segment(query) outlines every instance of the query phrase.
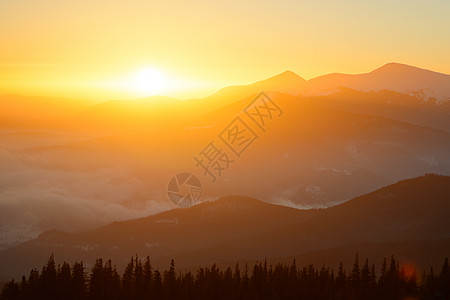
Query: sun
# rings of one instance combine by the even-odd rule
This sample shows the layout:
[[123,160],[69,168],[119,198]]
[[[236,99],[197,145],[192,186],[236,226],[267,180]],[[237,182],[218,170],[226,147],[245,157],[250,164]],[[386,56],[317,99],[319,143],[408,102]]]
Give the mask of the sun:
[[158,70],[154,68],[146,68],[137,72],[132,81],[132,89],[139,93],[150,95],[154,95],[160,93],[164,91],[166,87],[166,80],[164,74]]
[[128,100],[145,97],[154,96],[169,96],[169,94],[180,89],[180,81],[177,77],[173,77],[173,73],[162,72],[161,69],[151,66],[147,67],[135,68],[131,70],[127,70],[120,75],[120,71],[113,77],[111,77],[99,82],[99,86],[106,90],[115,97],[121,97]]

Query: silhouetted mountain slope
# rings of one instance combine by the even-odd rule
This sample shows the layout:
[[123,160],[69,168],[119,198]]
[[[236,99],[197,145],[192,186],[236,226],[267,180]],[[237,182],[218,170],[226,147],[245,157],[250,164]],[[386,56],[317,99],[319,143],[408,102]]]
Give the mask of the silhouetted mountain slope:
[[[369,73],[355,75],[334,73],[317,77],[307,81],[291,71],[286,71],[270,78],[246,85],[226,87],[207,97],[185,101],[163,96],[156,96],[134,100],[115,100],[93,105],[90,101],[35,97],[25,97],[14,95],[8,95],[0,96],[0,125],[7,126],[26,126],[44,128],[55,126],[65,128],[110,130],[127,129],[135,129],[145,127],[166,127],[172,124],[185,122],[260,92],[275,92],[290,95],[300,95],[304,97],[332,95],[344,88],[367,92],[374,91],[392,91],[413,96],[420,104],[427,104],[437,110],[444,111],[448,114],[450,110],[445,107],[441,107],[450,97],[450,75],[443,74],[397,63],[389,63]],[[382,102],[390,101],[396,104],[395,100],[382,98]],[[176,115],[176,118],[167,118],[167,115]],[[359,99],[363,104],[365,99]]]
[[[334,107],[325,107],[312,99],[285,95],[277,93],[267,93],[284,111],[282,116],[269,121],[265,132],[255,129],[260,138],[241,156],[239,160],[225,176],[227,182],[209,186],[219,195],[231,190],[267,201],[303,207],[335,204],[404,178],[417,176],[426,173],[435,173],[450,174],[450,135],[442,131],[363,113],[354,113]],[[200,129],[195,130],[200,136],[209,131],[212,135],[228,125],[238,111],[249,104],[255,97],[248,97],[198,119],[192,126]],[[246,178],[252,178],[257,182],[271,182],[265,185],[248,184]],[[214,128],[205,128],[211,124],[215,124]]]
[[[299,95],[304,97],[331,96],[339,92],[343,89],[350,89],[365,93],[358,95],[356,106],[365,107],[360,112],[382,116],[387,116],[381,109],[376,110],[370,109],[375,105],[391,104],[382,108],[392,112],[387,117],[403,121],[414,121],[414,117],[420,117],[417,124],[422,125],[436,124],[437,128],[449,130],[449,124],[440,125],[443,121],[433,123],[431,119],[437,115],[434,111],[444,112],[446,118],[450,112],[439,104],[443,104],[450,99],[450,75],[443,74],[398,63],[389,63],[371,72],[363,74],[345,74],[333,73],[314,78],[307,81],[291,71],[286,71],[270,78],[247,85],[233,86],[226,87],[207,97],[200,99],[192,99],[188,101],[181,101],[173,98],[157,96],[131,101],[110,101],[97,105],[86,111],[87,115],[101,123],[111,126],[118,122],[123,125],[123,119],[130,114],[134,116],[131,125],[142,126],[167,121],[167,118],[161,117],[169,114],[177,114],[177,121],[187,121],[245,98],[251,95],[255,95],[262,91],[269,92],[275,92],[290,95]],[[405,119],[401,109],[409,110],[418,108],[422,114]],[[371,96],[367,92],[380,92],[377,102],[371,104],[366,98]],[[339,101],[343,109],[350,104],[345,101]],[[420,121],[424,117],[430,119],[429,123]],[[394,113],[391,108],[399,106]],[[392,96],[392,91],[401,94]],[[325,98],[332,101],[335,97]],[[188,110],[190,114],[182,114]],[[410,98],[401,96],[409,95]],[[354,96],[350,100],[356,100]],[[92,119],[89,123],[95,123]],[[398,118],[395,116],[400,112]]]
[[317,77],[308,81],[303,85],[301,93],[304,96],[313,96],[330,94],[335,92],[339,88],[343,87],[361,91],[372,91],[389,90],[412,95],[419,97],[424,101],[428,101],[441,103],[450,100],[450,75],[439,73],[402,64],[394,63],[389,63],[369,73],[355,75],[334,73]]
[[341,88],[335,93],[325,96],[310,97],[310,101],[325,108],[337,109],[351,112],[367,114],[367,115],[378,116],[409,123],[439,129],[450,133],[450,101],[437,105],[432,102],[424,101],[417,97],[388,90],[379,91],[363,92],[345,88]]
[[178,258],[178,260],[185,263],[194,261],[198,263],[200,258],[204,260],[208,257],[211,261],[229,261],[235,259],[239,255],[243,258],[256,258],[288,256],[323,249],[333,248],[356,243],[374,243],[385,242],[445,240],[450,239],[450,220],[447,215],[450,208],[450,176],[427,175],[422,177],[406,180],[359,197],[337,206],[322,210],[320,214],[311,219],[281,228],[277,228],[266,232],[224,243]]
[[243,197],[229,197],[213,202],[208,202],[185,209],[177,209],[146,218],[114,223],[95,230],[71,234],[55,231],[46,232],[37,239],[23,244],[15,248],[0,252],[0,262],[4,274],[19,274],[45,260],[49,253],[54,253],[61,260],[73,261],[79,259],[91,264],[96,257],[112,258],[118,263],[126,263],[130,256],[137,253],[142,256],[150,255],[156,265],[166,264],[168,258],[175,258],[179,266],[201,265],[217,262],[243,259],[250,260],[298,255],[323,249],[331,249],[353,244],[393,243],[397,245],[417,241],[416,245],[427,245],[422,242],[448,240],[450,236],[450,220],[447,215],[450,208],[450,177],[431,175],[402,181],[328,209],[307,211],[293,209],[269,204]]
[[166,130],[178,125],[182,126],[183,124],[210,112],[216,110],[254,94],[260,93],[262,91],[274,91],[292,95],[298,94],[301,86],[306,81],[291,71],[287,71],[261,81],[246,85],[234,86],[226,87],[211,95],[204,98],[197,99],[183,100],[162,96],[155,96],[134,100],[113,100],[104,102],[90,107],[79,113],[77,117],[81,123],[86,124],[95,128],[120,130],[129,129],[135,130],[138,128],[142,129],[146,128],[151,130],[160,129]]
[[291,71],[286,71],[284,72],[264,80],[247,85],[233,86],[225,87],[214,94],[206,98],[207,99],[213,101],[216,99],[226,98],[228,103],[222,103],[225,105],[241,99],[250,95],[260,93],[261,91],[270,92],[277,92],[291,95],[295,95],[299,94],[301,87],[307,82],[303,78]]
[[[8,130],[0,133],[0,162],[3,178],[0,183],[3,199],[0,247],[5,248],[14,243],[36,237],[38,233],[53,228],[72,231],[103,225],[120,218],[138,217],[168,209],[173,205],[165,196],[167,183],[173,175],[183,170],[193,172],[201,178],[206,198],[217,198],[231,193],[253,197],[269,202],[302,208],[323,207],[339,203],[401,179],[427,173],[450,174],[450,101],[438,104],[413,96],[391,91],[367,92],[345,89],[326,96],[305,97],[288,95],[296,93],[297,87],[305,85],[305,81],[290,71],[250,85],[226,89],[208,98],[186,101],[162,97],[153,97],[132,101],[114,101],[92,106],[86,102],[66,103],[57,99],[10,96],[0,96],[0,126]],[[267,122],[267,131],[260,130],[250,118],[244,119],[259,137],[238,159],[217,136],[250,103],[261,90],[275,90],[267,93],[283,110],[281,117]],[[196,167],[193,159],[211,140],[236,160],[225,173],[213,184],[200,167]],[[426,78],[448,76],[409,67],[392,64],[370,73],[369,78],[393,73],[423,74]],[[43,133],[50,135],[45,138],[36,137]],[[51,213],[56,207],[59,214]]]
[[[80,257],[88,263],[92,263],[97,257],[110,257],[119,262],[125,262],[129,253],[145,253],[153,258],[179,253],[209,246],[227,240],[262,232],[313,217],[318,212],[314,210],[299,210],[282,206],[270,204],[246,197],[226,197],[213,202],[207,202],[185,209],[176,209],[148,217],[122,222],[116,222],[98,229],[79,233],[69,233],[53,230],[41,234],[38,239],[27,242],[18,247],[6,250],[0,254],[0,263],[3,267],[3,271],[10,270],[20,270],[24,267],[32,265],[38,260],[44,260],[49,251],[62,256],[66,259],[72,261]],[[24,253],[34,253],[30,257]]]
[[[126,127],[136,120],[111,119],[115,127],[106,133],[89,128],[89,123],[79,122],[72,125],[79,127],[75,134],[55,130],[56,137],[33,138],[39,131],[29,129],[34,134],[1,134],[0,162],[5,177],[1,184],[5,197],[1,230],[7,232],[0,241],[2,247],[37,236],[40,232],[53,228],[72,231],[106,224],[114,220],[141,216],[169,209],[172,204],[165,196],[167,184],[172,176],[183,170],[195,173],[201,179],[206,198],[217,198],[231,193],[254,197],[269,202],[302,208],[323,207],[339,203],[401,179],[428,173],[450,174],[450,135],[439,130],[375,116],[369,113],[346,111],[351,102],[343,109],[319,101],[315,98],[306,98],[271,92],[267,94],[285,111],[280,117],[270,121],[264,133],[249,118],[245,120],[259,137],[238,159],[217,136],[255,97],[251,96],[186,122],[182,122],[171,115],[158,128],[150,122],[141,128]],[[214,184],[196,165],[193,158],[212,140],[235,161]],[[181,124],[167,125],[172,118]],[[147,123],[145,113],[139,122]]]

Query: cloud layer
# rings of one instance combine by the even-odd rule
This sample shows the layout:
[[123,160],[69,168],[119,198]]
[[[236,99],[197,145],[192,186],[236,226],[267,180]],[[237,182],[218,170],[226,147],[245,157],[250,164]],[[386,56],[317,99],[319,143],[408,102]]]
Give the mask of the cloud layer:
[[[133,173],[133,163],[128,166],[114,164],[99,166],[84,165],[82,169],[76,167],[79,162],[63,151],[56,151],[50,148],[44,150],[33,148],[14,149],[7,139],[2,139],[0,151],[0,226],[0,250],[34,237],[45,230],[54,229],[75,231],[105,224],[115,221],[150,215],[171,208],[173,204],[166,200],[163,188],[157,189],[151,188],[151,182],[142,176]],[[21,143],[14,142],[15,147]]]

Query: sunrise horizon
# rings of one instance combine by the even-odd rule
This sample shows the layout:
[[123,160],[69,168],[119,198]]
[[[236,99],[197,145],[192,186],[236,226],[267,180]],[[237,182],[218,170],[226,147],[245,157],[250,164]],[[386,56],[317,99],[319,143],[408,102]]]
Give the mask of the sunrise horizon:
[[202,0],[185,1],[37,0],[1,0],[0,13],[0,300],[301,300],[417,300],[450,299],[450,78],[450,0],[366,0],[229,0],[225,2]]
[[[445,73],[415,65],[399,62],[389,61],[370,70],[366,70],[360,73],[346,73],[338,71],[339,70],[309,78],[304,77],[301,73],[295,71],[290,68],[275,74],[245,82],[233,83],[230,79],[229,83],[222,86],[216,86],[200,90],[192,90],[192,87],[183,89],[171,88],[171,78],[156,68],[148,67],[139,69],[125,80],[107,83],[103,83],[106,91],[105,94],[112,94],[123,95],[122,97],[118,96],[113,96],[109,97],[105,96],[90,97],[87,95],[78,99],[89,100],[99,103],[107,101],[118,100],[129,101],[155,97],[166,97],[184,101],[205,98],[214,94],[227,87],[250,85],[262,81],[278,76],[287,72],[291,72],[307,81],[330,74],[339,74],[350,75],[367,74],[388,65],[399,65],[433,72],[445,75],[449,75],[450,73]],[[71,97],[70,93],[54,93],[50,87],[48,92],[36,93],[23,93],[22,89],[8,91],[0,91],[0,95],[13,95],[33,97],[41,97],[62,98],[76,100],[76,97]]]
[[[167,3],[147,3],[137,0],[131,4],[113,3],[103,0],[91,4],[85,1],[57,3],[53,0],[39,2],[21,0],[2,3],[0,30],[3,45],[0,57],[0,94],[24,93],[28,95],[67,96],[100,100],[119,98],[132,99],[155,93],[185,99],[206,96],[225,86],[248,84],[290,69],[306,80],[331,73],[359,74],[369,72],[391,61],[402,63],[446,74],[450,74],[449,40],[444,38],[449,27],[445,12],[450,9],[448,2],[438,1],[428,4],[412,0],[406,4],[384,1],[363,5],[354,0],[338,3],[331,1],[316,3],[312,1],[266,1],[259,3],[231,1],[224,5],[200,2],[190,6],[178,1],[171,5]],[[143,88],[138,76],[147,70],[164,74],[166,86]]]

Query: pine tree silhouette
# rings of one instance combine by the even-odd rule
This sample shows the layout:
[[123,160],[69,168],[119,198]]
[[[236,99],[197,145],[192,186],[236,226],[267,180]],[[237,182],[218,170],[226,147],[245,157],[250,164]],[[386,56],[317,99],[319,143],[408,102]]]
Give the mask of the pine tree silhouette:
[[165,299],[173,300],[177,298],[177,290],[176,279],[175,264],[173,259],[172,258],[170,265],[169,270],[164,272],[164,277],[163,286],[165,297]]
[[374,263],[370,267],[369,260],[365,259],[363,267],[359,268],[359,255],[357,254],[349,277],[340,263],[336,277],[333,270],[325,265],[318,269],[310,264],[299,269],[294,261],[289,265],[278,264],[273,267],[267,261],[255,263],[249,275],[247,263],[242,273],[237,263],[233,271],[229,266],[224,272],[214,264],[210,267],[199,268],[194,276],[191,272],[176,272],[175,263],[172,259],[168,270],[164,271],[163,279],[159,270],[153,270],[148,256],[144,263],[136,256],[131,258],[121,277],[110,259],[104,263],[102,259],[97,259],[90,271],[88,281],[83,262],[76,263],[71,267],[66,261],[57,267],[52,254],[40,273],[35,269],[31,270],[28,280],[24,275],[19,283],[13,280],[5,284],[1,293],[1,300],[18,299],[22,300],[35,299],[106,299],[110,300],[135,299],[212,299],[216,300],[225,299],[396,299],[448,299],[450,282],[448,259],[444,261],[439,275],[435,275],[433,269],[425,273],[418,288],[414,272],[406,272],[406,268],[400,268],[399,262],[392,256],[389,265],[384,258],[380,276],[377,281]]
[[89,299],[94,300],[104,300],[106,299],[105,290],[105,282],[103,264],[103,260],[101,259],[97,259],[91,271],[89,282]]

